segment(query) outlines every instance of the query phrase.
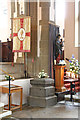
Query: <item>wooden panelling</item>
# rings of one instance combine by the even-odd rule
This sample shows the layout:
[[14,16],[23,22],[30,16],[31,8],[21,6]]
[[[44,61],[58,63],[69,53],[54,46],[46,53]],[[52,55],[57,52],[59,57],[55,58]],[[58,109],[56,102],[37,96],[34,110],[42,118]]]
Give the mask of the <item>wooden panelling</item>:
[[6,42],[0,43],[0,62],[12,62],[12,53],[13,55],[12,50],[12,42],[10,41],[8,42]]

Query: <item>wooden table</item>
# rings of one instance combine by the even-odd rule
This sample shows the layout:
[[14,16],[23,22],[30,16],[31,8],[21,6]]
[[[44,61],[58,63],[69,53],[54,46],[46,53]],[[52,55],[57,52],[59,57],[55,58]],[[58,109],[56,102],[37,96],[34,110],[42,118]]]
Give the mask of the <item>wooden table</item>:
[[[22,109],[22,102],[23,88],[20,86],[19,86],[11,84],[10,87],[10,94],[11,92],[10,99],[10,110],[14,110],[20,108],[21,111]],[[11,97],[12,93],[17,93],[15,92],[20,92],[20,105],[18,105],[12,104],[12,102]],[[5,105],[4,108],[5,110],[9,110],[9,85],[2,85],[1,87],[0,85],[0,89],[2,93],[8,93],[8,105]]]
[[[70,97],[70,101],[72,101],[73,98],[72,99],[73,91],[72,91],[73,85],[74,85],[74,89],[75,89],[75,82],[77,82],[78,81],[78,79],[67,79],[67,80],[64,80],[66,82],[70,83],[70,89],[71,89],[70,92],[71,97]],[[74,83],[74,84],[73,84]]]

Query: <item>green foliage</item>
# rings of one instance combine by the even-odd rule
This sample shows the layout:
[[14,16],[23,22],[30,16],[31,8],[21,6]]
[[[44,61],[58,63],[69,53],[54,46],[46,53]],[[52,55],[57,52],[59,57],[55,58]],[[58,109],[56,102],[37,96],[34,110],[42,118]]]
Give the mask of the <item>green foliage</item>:
[[[6,80],[9,80],[9,76],[7,74],[5,77]],[[14,79],[14,77],[10,77],[10,80]]]

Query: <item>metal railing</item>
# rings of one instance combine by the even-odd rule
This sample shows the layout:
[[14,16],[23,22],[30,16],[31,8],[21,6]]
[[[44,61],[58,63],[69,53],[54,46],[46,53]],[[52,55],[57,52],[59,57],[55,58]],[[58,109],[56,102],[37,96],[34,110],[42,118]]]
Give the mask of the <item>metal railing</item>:
[[12,80],[15,80],[15,78],[11,75],[2,69],[0,67],[0,71],[1,71],[12,78]]
[[[8,81],[9,79],[9,111],[11,107],[10,104],[10,95],[11,97],[10,88],[10,81],[16,79],[11,75],[7,73],[7,72],[0,68],[0,72],[1,71],[10,77],[9,78]],[[12,79],[11,80],[11,78],[12,78]]]

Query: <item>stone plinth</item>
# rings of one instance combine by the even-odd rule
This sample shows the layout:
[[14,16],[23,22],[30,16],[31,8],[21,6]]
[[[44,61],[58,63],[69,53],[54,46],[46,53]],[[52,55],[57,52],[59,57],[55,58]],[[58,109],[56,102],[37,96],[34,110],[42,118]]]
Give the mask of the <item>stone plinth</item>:
[[52,86],[54,85],[54,80],[49,78],[36,78],[38,79],[34,79],[30,81],[30,83],[33,87],[33,84],[35,86],[39,86],[43,87]]
[[53,86],[54,84],[54,80],[49,78],[42,78],[40,79],[34,79],[30,81],[30,82],[32,86],[30,89],[30,96],[28,98],[29,105],[35,107],[43,107],[52,106],[56,104],[57,102],[57,97],[55,95],[55,87]]
[[55,105],[57,102],[57,97],[56,96],[44,97],[38,97],[30,96],[29,98],[30,102],[29,100],[30,104],[30,106],[37,107],[35,106],[40,107],[46,107]]
[[43,97],[54,96],[55,94],[55,88],[53,86],[45,87],[34,87],[34,86],[30,88],[30,95],[32,96]]

